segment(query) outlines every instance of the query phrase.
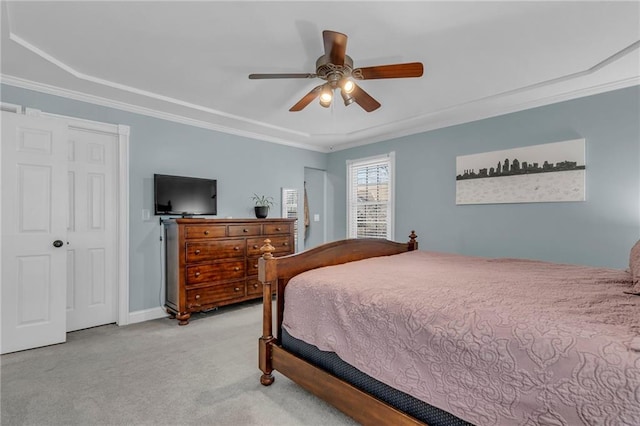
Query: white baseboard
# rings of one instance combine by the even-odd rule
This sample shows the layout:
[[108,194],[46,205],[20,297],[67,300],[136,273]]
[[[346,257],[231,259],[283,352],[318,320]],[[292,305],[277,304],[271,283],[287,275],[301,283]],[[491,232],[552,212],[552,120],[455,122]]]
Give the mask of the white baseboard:
[[152,320],[162,318],[164,318],[168,316],[167,312],[161,307],[152,308],[133,312],[129,312],[128,319],[128,324],[132,324]]

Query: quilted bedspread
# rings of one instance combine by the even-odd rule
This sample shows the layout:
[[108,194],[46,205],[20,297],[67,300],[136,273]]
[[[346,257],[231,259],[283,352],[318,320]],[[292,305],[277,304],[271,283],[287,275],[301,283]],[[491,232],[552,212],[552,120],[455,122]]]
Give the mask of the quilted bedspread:
[[283,327],[293,336],[326,351],[333,351],[343,360],[380,381],[477,425],[640,425],[640,296],[625,294],[624,290],[632,286],[630,274],[619,270],[513,259],[491,259],[421,251],[416,251],[312,270],[294,277],[287,286]]

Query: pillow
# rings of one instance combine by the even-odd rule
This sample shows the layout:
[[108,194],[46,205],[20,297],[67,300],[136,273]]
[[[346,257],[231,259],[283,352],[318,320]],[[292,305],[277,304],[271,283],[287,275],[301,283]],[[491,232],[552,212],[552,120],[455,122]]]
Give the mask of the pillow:
[[629,270],[631,274],[633,282],[633,287],[629,290],[624,292],[628,293],[640,295],[640,239],[632,248],[630,252],[629,265]]

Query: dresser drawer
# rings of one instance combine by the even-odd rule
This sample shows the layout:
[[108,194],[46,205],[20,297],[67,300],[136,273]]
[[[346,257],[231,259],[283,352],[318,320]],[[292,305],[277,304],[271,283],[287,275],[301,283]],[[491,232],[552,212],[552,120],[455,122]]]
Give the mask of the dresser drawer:
[[239,257],[244,257],[246,250],[244,239],[231,239],[229,240],[223,240],[196,242],[186,242],[186,261],[187,263],[230,258]]
[[208,238],[221,237],[226,237],[226,226],[222,225],[195,225],[193,226],[185,226],[185,238],[188,239]]
[[[247,283],[247,296],[259,296],[263,295],[263,284],[257,279],[249,279]],[[277,286],[273,284],[272,289],[272,294],[274,294],[275,296]]]
[[241,298],[245,296],[245,281],[240,281],[234,283],[220,284],[186,291],[186,305],[188,309],[196,309],[201,306],[218,303],[219,302],[232,299]]
[[[275,249],[273,253],[283,255],[281,254],[285,254],[292,253],[293,249],[293,237],[289,235],[290,236],[270,236],[271,244]],[[253,238],[247,239],[247,256],[259,256],[263,253],[259,250],[264,244],[265,237],[259,238]]]
[[213,264],[201,264],[186,267],[186,281],[187,285],[192,284],[196,284],[215,281],[237,279],[244,278],[245,274],[245,261],[235,261],[221,262]]
[[261,282],[259,280],[255,279],[250,279],[247,283],[247,296],[253,296],[262,295],[263,293],[263,286]]
[[258,275],[258,263],[259,257],[248,257],[246,263],[246,275],[249,276],[253,276]]
[[280,224],[264,224],[264,234],[267,235],[288,234],[293,233],[293,225],[288,223],[284,223]]
[[228,230],[230,236],[252,236],[261,234],[261,229],[262,225],[258,224],[247,224],[245,225],[229,225]]

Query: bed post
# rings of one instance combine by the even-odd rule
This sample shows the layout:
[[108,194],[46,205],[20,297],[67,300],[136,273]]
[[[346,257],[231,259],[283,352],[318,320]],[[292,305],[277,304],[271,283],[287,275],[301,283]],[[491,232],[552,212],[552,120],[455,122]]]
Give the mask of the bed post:
[[412,230],[410,235],[409,236],[410,240],[408,243],[408,251],[413,251],[418,249],[418,242],[416,241],[417,235],[415,234],[415,230]]
[[260,249],[263,255],[259,260],[259,279],[263,285],[263,332],[262,336],[259,340],[259,368],[263,373],[260,379],[260,383],[265,386],[271,385],[274,381],[272,363],[272,345],[275,340],[272,331],[272,286],[275,276],[275,266],[272,253],[275,249],[270,243],[271,239],[265,239],[265,243]]

